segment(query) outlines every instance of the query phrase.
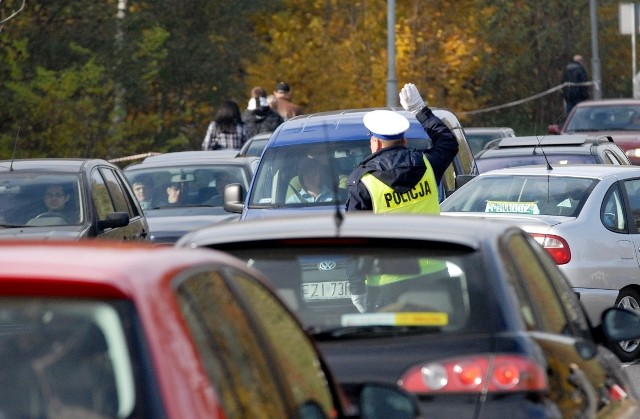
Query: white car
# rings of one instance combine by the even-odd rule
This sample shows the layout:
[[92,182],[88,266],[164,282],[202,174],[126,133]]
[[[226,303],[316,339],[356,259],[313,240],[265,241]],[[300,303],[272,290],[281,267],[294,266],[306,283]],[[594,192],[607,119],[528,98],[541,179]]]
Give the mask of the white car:
[[[549,169],[545,166],[515,167],[491,171],[479,175],[441,203],[442,214],[449,216],[475,216],[505,218],[517,224],[531,234],[551,255],[567,277],[583,303],[593,324],[599,324],[602,310],[615,305],[640,312],[640,167],[596,164],[556,166]],[[611,349],[625,362],[640,357],[640,341],[625,341]]]

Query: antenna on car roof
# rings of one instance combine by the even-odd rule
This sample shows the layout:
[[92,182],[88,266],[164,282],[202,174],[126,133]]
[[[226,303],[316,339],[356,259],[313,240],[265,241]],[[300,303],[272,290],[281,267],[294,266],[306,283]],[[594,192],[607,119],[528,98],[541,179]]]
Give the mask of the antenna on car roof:
[[336,226],[336,230],[340,230],[344,217],[340,209],[339,192],[339,180],[338,171],[336,165],[335,158],[330,158],[331,149],[329,146],[329,137],[327,129],[326,123],[323,123],[323,132],[325,141],[324,142],[327,152],[327,156],[329,159],[330,169],[333,175],[337,175],[332,177],[331,185],[333,192],[334,197],[333,201],[335,205],[334,219]]
[[[533,152],[534,156],[536,152],[535,150],[539,147],[542,153],[545,160],[547,166],[547,170],[553,170],[553,167],[551,166],[549,161],[544,150],[544,149],[541,144],[541,140],[545,138],[546,134],[541,137],[540,137],[536,135],[537,142],[537,146],[533,148]],[[535,127],[533,127],[534,129],[534,133],[535,131]]]
[[14,161],[17,148],[17,144],[19,136],[20,126],[19,124],[18,127],[15,140],[14,143],[14,148],[12,156],[9,170],[12,171],[13,171],[13,163]]

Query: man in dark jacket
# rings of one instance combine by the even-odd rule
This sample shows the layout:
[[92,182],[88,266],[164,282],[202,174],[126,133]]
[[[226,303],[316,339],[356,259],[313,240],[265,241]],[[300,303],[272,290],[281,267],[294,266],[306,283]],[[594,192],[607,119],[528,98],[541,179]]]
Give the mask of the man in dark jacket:
[[266,90],[261,87],[254,87],[251,92],[252,96],[248,104],[247,108],[242,115],[242,119],[245,124],[247,131],[247,138],[251,138],[257,134],[264,133],[272,133],[278,126],[284,122],[283,118],[275,111],[270,107],[267,98]]
[[348,197],[346,205],[346,211],[363,210],[371,210],[377,213],[394,212],[439,213],[438,185],[445,171],[454,159],[458,151],[458,143],[453,133],[431,110],[424,102],[415,85],[407,83],[400,93],[400,101],[403,107],[414,114],[432,140],[433,146],[428,150],[416,150],[408,149],[404,133],[409,127],[409,121],[399,113],[387,110],[378,110],[367,113],[362,120],[371,133],[370,143],[372,153],[359,164],[350,175],[348,181]]
[[[583,57],[579,55],[574,55],[572,62],[568,63],[563,72],[562,83],[587,83],[587,72],[583,62]],[[571,85],[563,87],[563,93],[566,105],[566,115],[568,115],[576,104],[589,98],[589,86],[585,84],[586,85]]]

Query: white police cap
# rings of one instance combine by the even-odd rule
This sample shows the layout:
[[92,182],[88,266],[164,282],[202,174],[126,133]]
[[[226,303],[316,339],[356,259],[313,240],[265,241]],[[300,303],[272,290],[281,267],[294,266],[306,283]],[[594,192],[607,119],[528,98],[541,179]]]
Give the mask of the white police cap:
[[403,134],[409,129],[410,123],[408,119],[402,115],[400,113],[388,110],[375,110],[365,114],[363,118],[363,122],[365,126],[371,133],[374,137],[384,140],[395,140],[403,138]]

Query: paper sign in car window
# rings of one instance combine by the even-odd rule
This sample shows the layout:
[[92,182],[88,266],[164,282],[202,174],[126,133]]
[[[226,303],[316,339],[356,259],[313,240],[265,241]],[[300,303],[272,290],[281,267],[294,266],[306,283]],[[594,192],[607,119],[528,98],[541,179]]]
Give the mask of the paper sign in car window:
[[487,201],[485,212],[492,213],[503,213],[534,214],[540,214],[540,211],[536,202],[523,202],[501,201]]
[[449,322],[448,313],[444,312],[406,312],[384,313],[345,314],[341,316],[341,326],[345,327],[350,326],[375,325],[402,326],[446,326]]

